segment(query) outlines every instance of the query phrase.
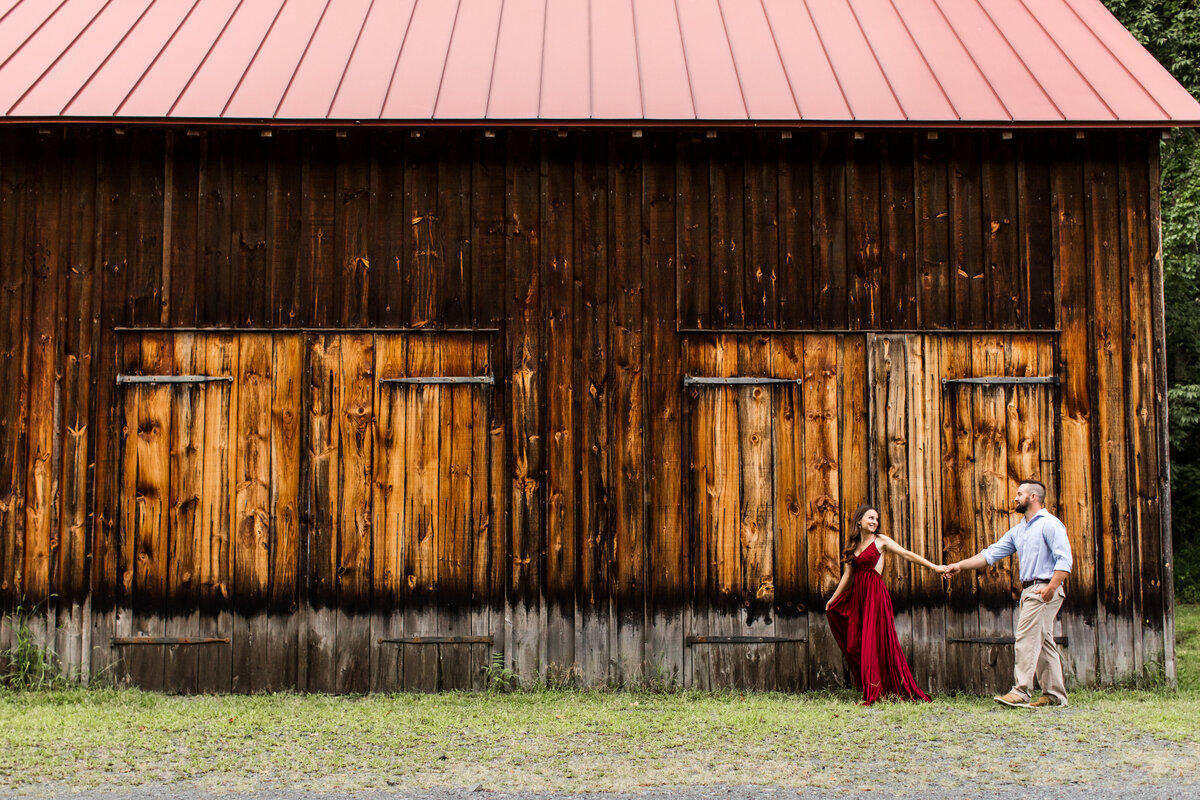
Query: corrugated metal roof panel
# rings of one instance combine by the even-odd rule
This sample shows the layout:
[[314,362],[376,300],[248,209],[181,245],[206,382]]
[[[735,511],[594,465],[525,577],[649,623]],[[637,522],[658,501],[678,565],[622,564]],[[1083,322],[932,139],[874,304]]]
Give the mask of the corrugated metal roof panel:
[[0,0],[0,110],[7,119],[112,118],[255,121],[539,121],[569,123],[609,120],[956,125],[961,124],[1200,125],[1200,105],[1151,57],[1097,0]]

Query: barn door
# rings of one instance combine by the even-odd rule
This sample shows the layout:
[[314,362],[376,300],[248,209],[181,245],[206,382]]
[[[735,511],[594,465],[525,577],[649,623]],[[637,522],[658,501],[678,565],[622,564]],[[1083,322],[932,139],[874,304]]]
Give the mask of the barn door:
[[374,512],[376,593],[373,619],[377,666],[374,673],[375,689],[481,689],[492,650],[492,615],[500,586],[501,562],[494,525],[493,472],[499,449],[493,447],[492,430],[494,387],[488,338],[462,335],[382,337],[377,346],[378,412],[375,467],[376,498]]
[[111,642],[120,654],[119,668],[134,684],[150,689],[184,691],[228,690],[230,627],[229,428],[234,347],[230,337],[153,334],[125,341],[117,382],[123,410],[119,504],[119,603]]
[[[947,375],[941,382],[942,442],[942,503],[947,560],[968,557],[995,541],[1019,519],[1011,503],[1020,482],[1029,477],[1046,483],[1052,507],[1056,501],[1055,444],[1056,440],[1055,379],[1052,344],[1026,336],[943,343],[943,358],[949,357]],[[1011,672],[1014,608],[1021,589],[1016,558],[1003,560],[990,568],[956,578],[951,585],[946,624],[949,662],[967,684],[977,683],[980,690],[1001,686]]]
[[[685,377],[685,462],[688,466],[686,495],[693,594],[687,636],[692,685],[705,688],[724,686],[775,689],[781,662],[795,663],[795,650],[806,638],[807,616],[791,612],[781,621],[776,606],[781,527],[788,526],[786,547],[797,542],[793,526],[797,469],[801,459],[798,430],[802,419],[799,381],[761,377]],[[787,595],[800,596],[796,586],[785,586]],[[778,659],[780,648],[788,648],[788,658]]]
[[[935,561],[947,563],[978,553],[1017,521],[1010,502],[1022,478],[1042,479],[1055,497],[1053,339],[1037,335],[986,336],[948,335],[870,335],[868,339],[871,428],[868,461],[872,500],[880,509],[884,530],[905,546]],[[972,686],[982,691],[996,688],[996,675],[1010,671],[1014,595],[1020,590],[1016,564],[1008,559],[987,570],[964,574],[947,583],[931,572],[898,559],[888,559],[883,573],[893,600],[897,633],[919,681],[937,690],[944,686]]]

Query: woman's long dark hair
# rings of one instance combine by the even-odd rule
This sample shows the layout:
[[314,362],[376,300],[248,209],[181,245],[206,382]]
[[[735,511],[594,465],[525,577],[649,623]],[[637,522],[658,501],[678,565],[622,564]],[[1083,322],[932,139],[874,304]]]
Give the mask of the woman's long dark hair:
[[855,511],[851,523],[851,529],[847,534],[847,544],[842,553],[841,564],[849,563],[854,559],[856,550],[861,541],[861,522],[866,513],[870,511],[879,511],[873,505],[863,503]]

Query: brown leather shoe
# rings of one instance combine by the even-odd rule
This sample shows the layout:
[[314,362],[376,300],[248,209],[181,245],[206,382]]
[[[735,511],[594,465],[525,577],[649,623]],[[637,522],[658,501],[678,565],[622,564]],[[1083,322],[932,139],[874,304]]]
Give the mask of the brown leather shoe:
[[1028,707],[1033,708],[1040,708],[1057,707],[1062,704],[1053,696],[1047,694],[1043,694],[1036,700],[1028,704]]
[[1003,705],[1013,707],[1021,707],[1026,708],[1030,707],[1027,699],[1014,691],[1011,691],[1004,695],[999,695],[994,697],[995,701]]

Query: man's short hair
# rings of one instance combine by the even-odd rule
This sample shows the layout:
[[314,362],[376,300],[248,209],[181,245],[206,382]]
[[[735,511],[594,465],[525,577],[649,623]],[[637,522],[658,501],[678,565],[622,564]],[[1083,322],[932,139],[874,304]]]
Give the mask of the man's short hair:
[[1031,486],[1031,493],[1038,497],[1040,502],[1044,505],[1046,498],[1046,487],[1041,481],[1034,479],[1026,479],[1021,482],[1022,486]]

